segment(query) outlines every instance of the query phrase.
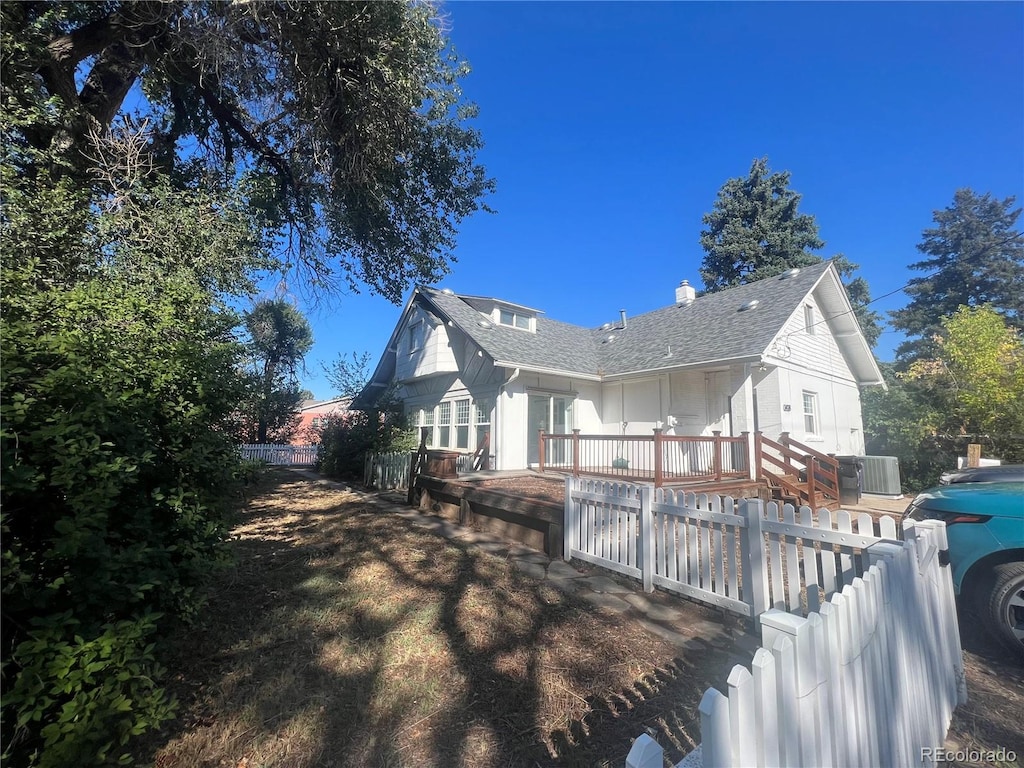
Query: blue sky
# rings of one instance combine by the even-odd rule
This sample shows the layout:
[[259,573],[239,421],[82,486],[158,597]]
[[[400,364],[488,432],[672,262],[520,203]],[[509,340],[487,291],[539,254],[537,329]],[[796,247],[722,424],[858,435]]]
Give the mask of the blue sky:
[[[499,297],[543,310],[555,319],[591,326],[616,319],[621,308],[632,316],[670,304],[682,278],[701,288],[699,231],[720,187],[728,178],[746,175],[753,158],[767,156],[772,169],[792,172],[791,187],[802,195],[801,211],[815,216],[826,245],[820,256],[843,253],[860,267],[874,297],[896,290],[917,274],[906,267],[921,257],[915,248],[934,211],[948,206],[959,186],[1024,201],[1024,3],[576,3],[456,2],[443,5],[453,44],[474,70],[461,84],[467,97],[480,106],[479,128],[486,144],[480,158],[499,186],[488,202],[498,213],[477,215],[463,223],[453,272],[438,285],[464,293]],[[368,351],[377,362],[402,309],[366,293],[339,297],[325,307],[308,310],[317,342],[307,358],[304,383],[319,398],[333,394],[320,369],[340,354]],[[875,349],[879,360],[891,360],[900,335],[888,331]],[[899,293],[874,305],[882,312],[906,305]]]

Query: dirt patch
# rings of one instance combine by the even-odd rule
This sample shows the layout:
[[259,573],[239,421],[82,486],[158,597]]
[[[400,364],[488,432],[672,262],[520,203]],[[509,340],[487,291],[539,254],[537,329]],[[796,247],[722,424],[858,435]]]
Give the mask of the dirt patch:
[[617,615],[605,614],[546,583],[527,578],[504,559],[422,531],[396,515],[380,512],[359,495],[325,488],[286,472],[277,472],[265,491],[249,503],[235,532],[237,564],[219,580],[198,626],[174,639],[174,688],[183,704],[178,721],[143,744],[136,758],[163,768],[174,766],[440,766],[622,766],[632,739],[649,729],[676,762],[699,741],[697,704],[708,685],[722,686],[735,659],[730,649],[705,646],[682,652]]

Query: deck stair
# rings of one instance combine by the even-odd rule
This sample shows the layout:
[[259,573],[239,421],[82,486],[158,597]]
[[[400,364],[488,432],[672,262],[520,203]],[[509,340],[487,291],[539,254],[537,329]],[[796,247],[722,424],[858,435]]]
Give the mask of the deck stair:
[[758,479],[766,480],[774,499],[797,506],[809,506],[813,509],[826,508],[833,510],[838,509],[840,502],[838,461],[833,457],[819,452],[790,438],[788,433],[782,433],[778,442],[766,438],[760,433],[755,434],[755,466]]

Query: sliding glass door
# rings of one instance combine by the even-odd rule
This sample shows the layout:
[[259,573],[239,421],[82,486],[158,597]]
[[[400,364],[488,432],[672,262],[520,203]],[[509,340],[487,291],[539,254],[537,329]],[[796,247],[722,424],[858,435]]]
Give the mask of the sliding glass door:
[[[528,416],[527,449],[528,463],[532,465],[539,463],[539,452],[538,435],[540,431],[557,434],[570,434],[573,427],[573,407],[574,397],[569,395],[530,394],[528,402]],[[561,440],[550,443],[545,463],[556,464],[565,463],[568,459],[568,441]]]

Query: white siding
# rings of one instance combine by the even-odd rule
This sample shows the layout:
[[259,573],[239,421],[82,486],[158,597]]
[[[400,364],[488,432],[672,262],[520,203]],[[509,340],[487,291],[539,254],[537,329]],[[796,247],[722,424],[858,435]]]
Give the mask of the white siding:
[[[455,373],[459,369],[446,326],[439,319],[417,307],[411,311],[399,335],[396,357],[396,377],[399,381],[442,373]],[[410,329],[418,323],[421,323],[423,344],[419,349],[410,349]]]
[[600,417],[601,405],[601,388],[599,383],[525,372],[503,388],[496,416],[501,421],[495,427],[496,469],[522,469],[528,466],[528,448],[531,441],[536,441],[537,435],[531,433],[528,418],[529,394],[562,394],[575,393],[572,428],[580,429],[584,434],[601,434],[603,430]]
[[[855,378],[837,344],[828,325],[824,320],[821,310],[811,296],[797,309],[786,323],[769,350],[769,357],[785,366],[814,372],[847,380],[853,382]],[[811,305],[816,321],[812,334],[807,331],[805,320],[805,305]]]
[[[864,450],[863,424],[861,417],[861,405],[858,387],[853,383],[834,378],[821,376],[797,369],[782,368],[778,371],[779,391],[782,407],[779,432],[788,431],[792,438],[824,453],[863,455]],[[816,393],[818,401],[819,434],[815,436],[808,435],[804,429],[803,395],[804,391]],[[777,435],[772,433],[763,423],[760,427],[767,437],[776,439]]]
[[669,375],[664,375],[605,383],[602,388],[604,405],[602,434],[651,435],[656,427],[665,425],[669,412],[668,406],[670,397]]
[[669,413],[675,420],[676,424],[668,429],[668,434],[687,435],[703,435],[707,426],[707,408],[705,375],[703,371],[679,371],[670,374],[670,394]]

